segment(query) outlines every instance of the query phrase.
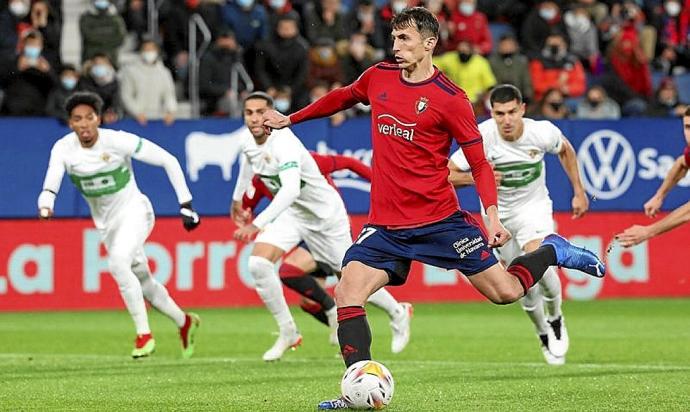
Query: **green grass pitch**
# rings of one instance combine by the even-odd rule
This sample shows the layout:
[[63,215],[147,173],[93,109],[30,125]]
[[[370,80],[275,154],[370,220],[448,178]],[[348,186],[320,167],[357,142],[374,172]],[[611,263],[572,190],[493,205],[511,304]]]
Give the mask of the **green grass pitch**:
[[[572,344],[565,367],[545,365],[531,324],[518,305],[499,307],[486,303],[416,305],[411,345],[400,355],[390,353],[390,332],[386,316],[376,308],[367,309],[374,337],[373,356],[390,368],[396,381],[395,395],[388,411],[491,411],[690,410],[690,301],[686,299],[666,300],[617,300],[586,302],[565,302],[564,309]],[[158,351],[149,359],[134,361],[128,357],[134,336],[130,319],[125,311],[46,313],[0,313],[0,410],[108,410],[315,411],[318,401],[338,395],[343,365],[336,355],[336,349],[327,343],[328,329],[293,307],[305,343],[296,351],[287,353],[280,362],[264,363],[260,356],[274,342],[276,327],[265,308],[245,309],[199,310],[202,320],[194,359],[180,360],[177,333],[171,322],[155,312],[150,316]]]

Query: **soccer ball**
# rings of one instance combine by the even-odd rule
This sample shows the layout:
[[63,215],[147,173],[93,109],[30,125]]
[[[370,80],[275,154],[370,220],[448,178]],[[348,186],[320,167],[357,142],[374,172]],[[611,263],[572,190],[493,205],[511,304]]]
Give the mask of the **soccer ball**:
[[388,369],[382,364],[372,360],[364,360],[355,363],[346,370],[341,382],[341,392],[343,397],[350,406],[355,409],[382,409],[391,402],[394,391],[394,381],[392,376]]

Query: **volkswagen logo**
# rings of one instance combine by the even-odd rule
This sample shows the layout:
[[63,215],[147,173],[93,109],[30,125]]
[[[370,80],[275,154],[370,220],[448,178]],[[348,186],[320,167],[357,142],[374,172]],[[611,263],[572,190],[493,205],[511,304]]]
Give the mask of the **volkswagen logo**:
[[579,148],[577,155],[582,170],[583,182],[588,193],[600,199],[608,200],[616,198],[625,193],[632,183],[635,176],[636,163],[635,154],[629,142],[619,133],[612,130],[599,130],[586,137]]

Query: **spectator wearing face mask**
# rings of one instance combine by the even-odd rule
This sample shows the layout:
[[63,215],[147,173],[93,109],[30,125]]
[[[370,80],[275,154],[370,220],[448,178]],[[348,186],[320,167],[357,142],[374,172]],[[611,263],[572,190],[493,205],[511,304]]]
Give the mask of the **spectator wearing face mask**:
[[90,60],[98,54],[105,54],[113,65],[117,63],[118,52],[123,43],[126,33],[126,27],[123,18],[119,15],[115,6],[108,0],[92,0],[91,7],[82,14],[79,19],[79,28],[82,39],[82,61]]
[[621,116],[620,106],[615,101],[608,97],[603,87],[597,85],[590,88],[587,92],[585,98],[578,104],[577,108],[576,117],[579,119],[602,120],[618,120]]
[[496,84],[496,79],[489,64],[488,60],[479,54],[474,53],[474,49],[470,43],[466,41],[461,41],[457,47],[457,51],[449,52],[443,54],[433,59],[434,64],[451,80],[457,85],[463,89],[472,103],[476,103],[482,96],[486,92]]
[[673,80],[673,78],[667,77],[661,81],[651,104],[649,105],[645,114],[652,117],[676,117],[683,116],[688,106],[688,102],[680,102],[679,99],[677,86]]
[[292,106],[292,92],[290,88],[286,86],[284,86],[276,89],[272,96],[274,100],[274,109],[283,114],[289,114],[294,110],[291,110]]
[[5,98],[3,102],[3,113],[12,116],[44,116],[48,95],[53,86],[55,74],[49,62],[42,56],[43,38],[39,32],[32,31],[27,33],[22,41],[22,46],[16,60],[15,70],[8,80]]
[[59,81],[52,89],[48,97],[46,107],[46,115],[56,118],[67,124],[68,115],[64,108],[64,104],[68,97],[70,95],[74,92],[79,81],[79,73],[73,65],[69,64],[66,64],[62,66],[59,76]]
[[523,100],[528,103],[533,102],[534,93],[529,69],[529,65],[527,57],[520,53],[520,47],[515,37],[511,34],[506,34],[498,41],[496,52],[490,56],[489,60],[491,68],[499,84],[510,84],[518,88],[521,92],[523,96]]
[[[221,7],[216,3],[211,1],[191,0],[171,0],[167,12],[160,15],[161,30],[164,34],[162,41],[162,46],[164,58],[164,63],[171,71],[177,81],[183,82],[187,80],[189,57],[188,51],[189,45],[189,21],[192,15],[199,15],[211,31],[212,36],[215,40],[223,26],[221,22]],[[201,45],[204,36],[197,36],[197,48]]]
[[549,35],[546,40],[543,50],[538,58],[530,62],[530,73],[534,89],[535,99],[539,100],[543,97],[546,91],[553,88],[557,89],[563,94],[571,98],[582,96],[586,89],[586,80],[583,66],[577,58],[568,52],[568,46],[565,38],[563,34],[556,32]]
[[534,112],[534,117],[552,120],[565,119],[569,117],[570,113],[565,102],[565,97],[559,89],[555,88],[546,91],[542,99],[539,103]]
[[233,90],[232,85],[232,66],[243,64],[242,56],[233,31],[225,28],[218,36],[213,47],[202,56],[199,71],[199,94],[203,101],[202,114],[207,115],[213,114],[227,116],[233,107],[233,100],[237,100],[241,90]]
[[540,58],[544,45],[549,34],[555,31],[562,33],[567,33],[567,29],[564,24],[561,14],[561,9],[555,1],[540,1],[537,5],[527,16],[522,24],[521,33],[521,43],[524,53],[531,59]]
[[263,5],[254,0],[228,0],[222,8],[223,25],[231,29],[235,34],[237,43],[243,51],[243,59],[251,73],[254,69],[256,50],[256,45],[268,39],[270,30],[267,13]]
[[120,96],[120,88],[115,69],[108,55],[100,52],[84,64],[84,72],[77,86],[78,90],[89,91],[98,94],[104,102],[102,118],[103,123],[108,124],[115,122],[123,117],[123,109]]
[[10,65],[9,70],[13,66],[17,50],[17,46],[19,39],[19,32],[22,27],[27,28],[30,26],[25,21],[30,11],[30,4],[29,0],[8,0],[7,7],[0,7],[0,64]]
[[341,4],[340,0],[318,0],[312,3],[308,3],[305,7],[304,13],[305,27],[305,36],[309,43],[313,44],[318,40],[324,38],[329,38],[336,42],[347,39],[347,35],[345,23],[345,17],[341,9]]
[[307,77],[307,87],[310,88],[318,81],[324,81],[330,84],[336,83],[342,86],[344,78],[342,71],[341,63],[334,44],[333,40],[329,38],[323,38],[317,40],[313,46],[309,49],[309,73]]
[[366,42],[375,48],[383,51],[385,47],[386,43],[385,39],[387,34],[383,32],[383,27],[376,10],[376,6],[373,0],[360,0],[350,13],[345,18],[345,22],[346,32],[350,35],[354,33],[363,33],[366,37]]
[[61,35],[61,23],[56,13],[55,13],[47,0],[33,0],[29,14],[25,19],[28,24],[21,29],[20,36],[27,31],[39,31],[43,37],[43,45],[42,56],[48,60],[52,67],[59,67],[61,63],[60,53]]
[[576,56],[591,71],[596,71],[600,57],[598,32],[586,8],[582,5],[576,5],[564,14],[564,20],[570,40],[570,52]]
[[663,5],[663,13],[661,17],[658,47],[661,51],[654,63],[655,69],[669,75],[677,75],[687,72],[690,67],[690,0],[684,0],[685,6],[681,5],[681,0],[666,0]]
[[306,85],[309,68],[308,45],[305,39],[299,33],[299,17],[294,11],[279,18],[275,31],[275,40],[263,43],[260,47],[260,52],[257,56],[255,74],[261,87],[270,94],[274,94],[277,89],[287,86],[293,91],[292,98],[293,108],[298,109],[307,103],[308,97],[308,91]]
[[452,13],[449,25],[449,38],[447,46],[447,50],[455,50],[459,41],[468,41],[471,45],[475,54],[488,55],[492,49],[492,39],[486,15],[476,9],[476,0],[460,0],[456,10]]
[[290,0],[265,0],[265,7],[267,15],[268,27],[269,28],[268,37],[269,40],[273,40],[275,35],[274,31],[269,29],[275,27],[277,23],[279,17],[294,10],[293,9],[292,4]]
[[140,46],[139,59],[121,69],[119,75],[121,99],[125,110],[128,115],[134,117],[141,126],[146,125],[148,120],[162,119],[166,125],[170,125],[174,121],[177,108],[174,83],[170,71],[161,62],[159,49],[157,43],[150,39],[145,39]]

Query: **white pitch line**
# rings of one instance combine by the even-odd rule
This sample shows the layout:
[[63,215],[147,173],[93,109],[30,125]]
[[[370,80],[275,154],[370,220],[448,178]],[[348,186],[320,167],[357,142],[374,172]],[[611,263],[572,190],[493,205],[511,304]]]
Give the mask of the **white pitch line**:
[[[392,363],[404,365],[468,367],[485,366],[540,367],[556,370],[553,366],[538,362],[478,362],[451,360],[411,360],[383,358],[381,361],[385,363]],[[38,361],[54,359],[90,360],[91,359],[140,363],[147,362],[147,358],[135,361],[124,355],[75,354],[25,353],[0,353],[0,359],[29,358]],[[637,364],[605,363],[570,363],[565,366],[586,369],[600,369],[604,368],[615,369],[629,369],[655,371],[690,371],[690,365]],[[150,359],[155,361],[157,365],[168,364],[178,364],[241,363],[256,363],[265,364],[259,357],[198,357],[188,360],[178,359],[153,355]],[[291,358],[289,354],[288,357],[279,361],[283,363],[313,363],[317,362],[334,363],[337,359],[321,358]]]

